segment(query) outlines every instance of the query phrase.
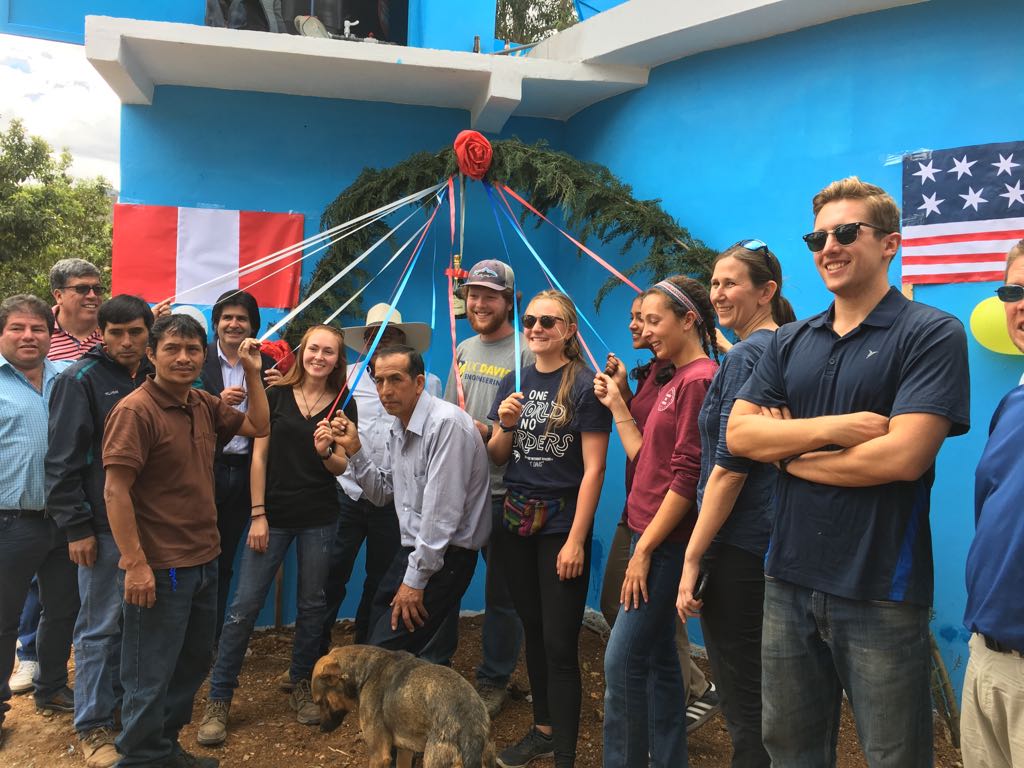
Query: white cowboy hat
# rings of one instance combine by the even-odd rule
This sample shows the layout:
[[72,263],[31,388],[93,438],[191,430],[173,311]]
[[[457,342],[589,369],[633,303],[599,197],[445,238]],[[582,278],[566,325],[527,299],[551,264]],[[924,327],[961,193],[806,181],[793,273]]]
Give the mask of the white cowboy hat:
[[[390,308],[387,303],[379,303],[368,310],[365,325],[341,328],[345,343],[347,347],[357,352],[362,353],[366,351],[367,344],[364,339],[367,329],[375,329],[382,324]],[[404,323],[400,312],[396,308],[392,313],[387,327],[399,329],[405,334],[407,344],[421,353],[429,350],[431,339],[431,329],[427,324],[418,322]]]

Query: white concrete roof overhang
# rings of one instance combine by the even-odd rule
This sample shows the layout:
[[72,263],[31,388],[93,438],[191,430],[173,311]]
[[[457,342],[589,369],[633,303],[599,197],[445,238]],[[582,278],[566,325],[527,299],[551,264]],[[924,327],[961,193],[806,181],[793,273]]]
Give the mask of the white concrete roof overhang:
[[699,52],[769,37],[843,17],[918,2],[914,0],[724,0],[711,3],[689,0],[631,0],[552,37],[525,56],[505,56],[361,43],[98,16],[86,17],[86,55],[125,104],[150,104],[157,84],[254,91],[461,109],[469,111],[473,128],[498,133],[512,115],[565,120],[592,104],[645,85],[652,67]]

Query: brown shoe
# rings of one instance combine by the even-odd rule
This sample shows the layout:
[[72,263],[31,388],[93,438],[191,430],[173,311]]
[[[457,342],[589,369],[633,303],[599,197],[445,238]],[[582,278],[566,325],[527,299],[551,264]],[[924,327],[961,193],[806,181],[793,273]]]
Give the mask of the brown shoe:
[[208,700],[205,712],[197,733],[197,740],[200,745],[207,746],[219,746],[226,740],[228,716],[230,707],[230,702],[226,700]]
[[309,725],[318,725],[321,719],[319,706],[313,702],[311,692],[309,680],[301,680],[296,683],[290,698],[290,706],[296,713],[296,719],[300,724]]
[[87,768],[110,768],[119,761],[120,756],[116,749],[114,735],[108,727],[98,727],[79,736]]

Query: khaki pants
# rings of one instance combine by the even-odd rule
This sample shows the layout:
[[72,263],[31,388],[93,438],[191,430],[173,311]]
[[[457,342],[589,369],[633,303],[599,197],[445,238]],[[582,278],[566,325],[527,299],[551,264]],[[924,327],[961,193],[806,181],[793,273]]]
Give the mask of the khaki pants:
[[[619,601],[624,574],[630,558],[630,547],[632,533],[626,524],[620,523],[617,527],[610,547],[602,586],[601,603],[601,610],[609,626],[613,625],[619,609]],[[691,656],[686,624],[677,618],[675,636],[678,656],[686,690],[688,704],[702,696],[710,686],[706,678]]]
[[975,633],[969,642],[970,656],[964,684],[961,726],[962,755],[965,768],[1009,768],[1024,766],[1024,659],[1018,653],[1000,653],[987,648],[982,637]]

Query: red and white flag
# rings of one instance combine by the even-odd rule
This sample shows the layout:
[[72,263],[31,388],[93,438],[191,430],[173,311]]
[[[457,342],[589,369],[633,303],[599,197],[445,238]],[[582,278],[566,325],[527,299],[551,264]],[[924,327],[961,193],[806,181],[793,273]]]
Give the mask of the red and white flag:
[[123,204],[114,207],[113,240],[112,292],[136,295],[153,303],[172,297],[178,302],[193,304],[213,304],[223,292],[241,288],[252,294],[261,307],[292,308],[297,303],[301,277],[301,263],[289,265],[301,256],[301,251],[242,276],[234,274],[194,290],[190,290],[216,277],[245,266],[303,240],[304,215],[230,210]]

